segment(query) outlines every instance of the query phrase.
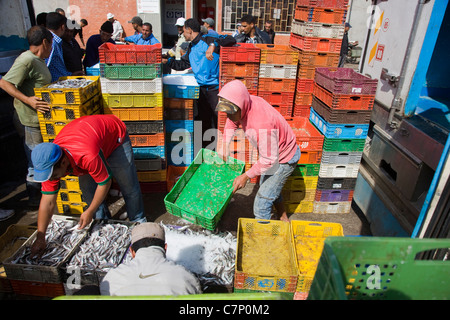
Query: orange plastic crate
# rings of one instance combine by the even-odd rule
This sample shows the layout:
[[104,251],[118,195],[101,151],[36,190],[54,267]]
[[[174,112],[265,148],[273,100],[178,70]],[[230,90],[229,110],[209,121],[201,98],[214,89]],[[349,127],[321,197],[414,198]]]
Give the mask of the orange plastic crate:
[[296,65],[298,62],[298,51],[294,50],[287,45],[262,44],[256,44],[256,48],[257,47],[261,49],[261,53],[260,64],[279,64],[283,65],[287,64],[292,65]]
[[165,140],[164,133],[155,133],[157,134],[137,135],[131,135],[129,136],[133,147],[150,146],[161,146],[165,144]]
[[299,161],[299,164],[320,164],[323,150],[301,150],[301,157]]
[[292,79],[270,78],[259,78],[258,85],[258,91],[265,91],[286,92],[295,92],[296,88],[296,79]]
[[334,24],[341,24],[345,23],[346,15],[346,10],[344,9],[325,8],[317,7],[313,7],[297,6],[295,10],[294,20],[304,21],[325,23]]
[[311,93],[304,93],[297,91],[295,97],[294,103],[298,105],[311,105],[313,97],[313,94]]
[[187,170],[188,166],[177,166],[169,165],[167,171],[166,182],[167,180],[167,192],[171,192],[170,191],[176,183],[178,180],[184,173]]
[[309,118],[303,117],[285,117],[286,121],[290,126],[295,134],[297,143],[302,151],[319,150],[323,148],[324,137],[315,127],[309,120]]
[[318,7],[325,8],[331,8],[346,9],[348,5],[349,1],[350,0],[297,0],[296,6],[301,6]]
[[219,83],[220,85],[220,89],[226,84],[231,81],[235,80],[239,80],[244,83],[244,84],[251,95],[256,95],[258,90],[258,77],[234,77],[222,76],[220,79]]
[[291,105],[271,105],[283,116],[292,116],[293,106]]
[[314,87],[314,80],[310,79],[297,79],[296,90],[297,92],[304,93],[313,93]]
[[298,66],[298,70],[297,77],[303,79],[305,79],[314,80],[316,67],[314,66],[307,65],[303,64],[299,64]]
[[289,43],[292,46],[301,50],[309,51],[322,52],[340,53],[342,39],[333,39],[310,37],[305,37],[301,36],[291,33]]
[[363,110],[372,110],[374,105],[374,95],[353,95],[337,94],[333,94],[319,85],[315,84],[314,89],[314,95],[328,106],[331,108],[338,109]]
[[258,96],[263,98],[264,99],[273,106],[273,105],[282,106],[286,105],[292,107],[294,99],[294,92],[283,92],[263,91],[258,91]]
[[254,44],[248,43],[239,43],[234,46],[230,47],[221,47],[221,51],[220,55],[221,61],[226,62],[247,62],[260,63],[260,48],[257,48]]
[[292,115],[295,117],[299,116],[301,117],[305,117],[309,118],[310,116],[310,110],[311,106],[309,105],[298,105],[294,104],[293,111]]
[[172,98],[164,98],[164,108],[177,109],[193,109],[194,100],[192,99]]
[[259,77],[259,64],[255,63],[235,62],[220,62],[220,77],[224,76],[227,77]]
[[110,43],[103,43],[99,48],[99,55],[100,63],[111,64],[152,64],[161,63],[162,54],[161,49],[162,48],[161,44],[149,45],[117,45]]
[[307,51],[300,50],[299,57],[299,63],[307,65],[321,66],[328,67],[337,67],[339,63],[340,53],[319,52],[315,52]]

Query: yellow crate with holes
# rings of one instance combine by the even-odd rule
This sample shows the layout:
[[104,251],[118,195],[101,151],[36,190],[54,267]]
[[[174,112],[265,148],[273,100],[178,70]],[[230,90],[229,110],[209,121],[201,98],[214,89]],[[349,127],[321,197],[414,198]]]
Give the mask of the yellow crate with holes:
[[309,190],[316,189],[317,187],[318,180],[318,176],[290,176],[287,180],[283,190]]
[[44,113],[38,112],[38,118],[40,123],[45,123],[57,121],[70,121],[81,117],[86,115],[90,115],[99,114],[103,113],[103,103],[101,97],[97,95],[83,104],[79,105],[55,104],[50,105],[50,110]]
[[282,193],[283,200],[287,202],[292,202],[313,201],[315,200],[316,190],[316,189],[293,190],[287,189],[283,189],[281,195]]
[[57,205],[58,213],[63,214],[82,214],[88,207],[87,203],[83,202],[78,202],[62,201],[58,199],[57,201]]
[[79,203],[84,202],[83,196],[81,191],[75,190],[63,190],[60,189],[59,193],[58,191],[58,199],[63,202]]
[[103,102],[105,107],[116,108],[135,108],[158,107],[163,107],[163,93],[143,94],[109,94],[103,93]]
[[284,202],[284,205],[287,213],[291,214],[296,213],[312,213],[314,208],[314,201],[301,201],[299,202]]
[[298,269],[298,279],[296,292],[300,292],[305,293],[309,292],[322,252],[325,238],[332,236],[344,236],[342,225],[338,223],[318,222],[311,221],[291,220],[291,228],[293,243]]
[[113,108],[107,107],[103,109],[105,114],[113,114],[123,121],[152,121],[163,120],[163,107],[157,107],[135,108]]
[[83,104],[95,96],[100,94],[101,90],[100,81],[100,76],[69,76],[67,77],[60,77],[58,81],[68,80],[85,79],[93,81],[84,87],[76,88],[48,88],[55,83],[39,88],[34,88],[35,96],[36,96],[51,104],[68,104],[79,105]]
[[79,180],[78,176],[69,176],[69,175],[60,179],[60,190],[63,191],[76,191],[81,192],[80,183],[79,185]]

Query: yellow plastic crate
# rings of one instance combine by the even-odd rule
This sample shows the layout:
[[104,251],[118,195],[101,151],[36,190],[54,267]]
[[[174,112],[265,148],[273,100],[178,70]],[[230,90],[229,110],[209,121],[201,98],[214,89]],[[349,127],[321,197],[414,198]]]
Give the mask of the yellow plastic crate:
[[44,113],[38,112],[38,118],[40,123],[43,123],[57,121],[70,121],[81,117],[86,115],[101,114],[103,111],[103,106],[102,101],[99,95],[98,95],[81,105],[60,105],[52,104],[50,111]]
[[68,124],[72,120],[65,120],[63,121],[52,121],[40,122],[40,130],[42,135],[44,139],[48,140],[50,141],[43,141],[46,142],[50,142],[55,139],[57,134],[64,128],[64,126]]
[[81,192],[81,189],[79,184],[79,180],[78,176],[66,176],[60,179],[60,190],[65,191],[76,191]]
[[282,196],[284,201],[289,202],[298,202],[296,203],[303,201],[315,201],[316,189],[295,190],[283,189],[282,192]]
[[163,107],[157,107],[135,108],[114,108],[104,107],[104,114],[113,114],[123,121],[148,121],[163,120]]
[[288,214],[289,213],[313,213],[314,201],[302,201],[300,202],[284,202],[285,208]]
[[234,287],[237,289],[265,291],[290,292],[295,292],[297,284],[298,273],[297,268],[290,223],[282,221],[239,218],[238,223],[237,247],[235,269]]
[[163,93],[145,94],[105,94],[104,92],[103,97],[104,106],[112,108],[130,108],[159,107],[163,106]]
[[34,89],[36,96],[51,104],[61,105],[62,104],[76,104],[80,105],[86,102],[96,95],[99,95],[101,91],[100,82],[100,76],[69,76],[67,77],[60,77],[58,81],[66,80],[71,79],[78,79],[82,78],[86,79],[93,80],[93,82],[86,86],[81,88],[63,88],[59,89],[55,88],[48,88],[49,85],[39,88]]
[[84,202],[83,198],[82,193],[81,191],[71,190],[63,190],[59,189],[61,190],[58,193],[58,199],[63,202],[79,203]]
[[322,252],[325,238],[331,236],[344,236],[342,225],[338,223],[318,222],[309,221],[291,220],[291,229],[298,269],[298,279],[296,291],[305,293],[309,292]]
[[318,180],[318,176],[290,176],[287,180],[285,186],[284,185],[284,190],[309,190],[316,189],[317,187]]
[[141,182],[151,182],[166,181],[166,170],[160,170],[156,171],[137,171],[138,179]]
[[81,214],[86,210],[88,206],[87,203],[83,202],[76,202],[62,201],[58,199],[57,202],[58,213],[63,214]]

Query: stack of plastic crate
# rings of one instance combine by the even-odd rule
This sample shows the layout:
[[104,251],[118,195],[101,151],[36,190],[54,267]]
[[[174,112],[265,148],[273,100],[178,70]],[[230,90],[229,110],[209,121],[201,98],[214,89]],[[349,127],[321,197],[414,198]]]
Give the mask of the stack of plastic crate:
[[175,74],[173,75],[165,75],[163,78],[164,104],[165,104],[164,119],[166,131],[166,145],[168,165],[167,180],[167,191],[170,191],[178,179],[192,162],[194,158],[194,100],[198,99],[200,87],[192,74]]
[[296,89],[296,82],[298,58],[298,51],[291,49],[288,45],[257,44],[256,46],[261,49],[261,54],[259,74],[258,95],[266,100],[284,116],[292,116],[294,97]]
[[[235,80],[239,80],[243,82],[251,95],[258,95],[258,86],[260,67],[261,49],[254,44],[246,43],[239,43],[231,47],[221,47],[220,60],[219,88],[221,89],[226,83]],[[243,161],[246,163],[246,172],[257,160],[257,150],[250,145],[242,130],[237,130],[230,145],[230,156]],[[218,130],[223,133],[224,126],[227,118],[226,113],[222,112],[218,112]],[[218,148],[222,146],[221,136],[219,133]],[[259,177],[250,180],[253,184],[259,181]]]
[[295,49],[299,50],[299,60],[296,92],[293,115],[309,117],[310,108],[312,101],[312,96],[314,84],[314,76],[316,67],[338,67],[342,39],[344,32],[344,24],[349,0],[297,0],[295,13],[291,28],[290,45]]
[[311,110],[310,120],[325,137],[321,164],[319,174],[319,179],[313,213],[346,213],[350,212],[352,198],[364,147],[367,135],[377,87],[377,81],[362,75],[349,68],[316,68],[314,94]]
[[165,143],[163,115],[163,103],[161,61],[161,45],[114,45],[110,43],[105,43],[99,47],[101,84],[105,109],[105,114],[113,114],[126,123],[132,146],[139,181],[143,193],[160,192],[166,192],[166,178]]
[[297,143],[301,150],[301,157],[297,166],[293,173],[288,179],[282,191],[283,200],[287,213],[312,213],[315,198],[323,146],[324,136],[310,122],[309,118],[303,117],[284,117],[293,130],[296,136]]
[[[88,76],[78,77],[73,76],[69,77],[62,77],[57,81],[84,79],[93,81],[89,84],[79,88],[50,88],[47,86],[40,88],[35,88],[35,95],[49,103],[51,110],[43,114],[38,111],[38,116],[40,127],[44,142],[52,142],[64,126],[73,120],[86,115],[103,114],[103,105],[101,95],[100,81],[98,76]],[[58,212],[61,214],[81,214],[87,205],[83,200],[82,194],[77,176],[65,176],[61,181],[57,201]]]

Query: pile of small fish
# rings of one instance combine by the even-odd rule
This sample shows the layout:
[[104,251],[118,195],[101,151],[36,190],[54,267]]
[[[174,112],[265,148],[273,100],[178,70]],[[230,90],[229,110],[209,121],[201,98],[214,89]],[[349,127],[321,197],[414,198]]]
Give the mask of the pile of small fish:
[[87,86],[91,83],[93,82],[93,80],[82,78],[78,78],[80,79],[74,79],[60,80],[49,85],[48,88],[66,89],[69,88],[73,89],[77,88],[81,88]]
[[131,228],[123,224],[116,223],[112,224],[104,223],[106,224],[99,224],[94,226],[90,235],[82,244],[77,252],[72,258],[68,264],[68,266],[77,266],[86,269],[101,271],[107,272],[110,268],[114,268],[120,263],[123,256],[128,249],[131,242]]
[[12,261],[13,264],[27,264],[34,265],[55,266],[63,260],[78,243],[83,236],[83,233],[75,231],[79,224],[73,220],[55,220],[57,219],[51,221],[47,229],[45,238],[47,245],[46,249],[41,256],[32,256],[31,251],[31,246],[26,246],[19,252],[17,254]]

